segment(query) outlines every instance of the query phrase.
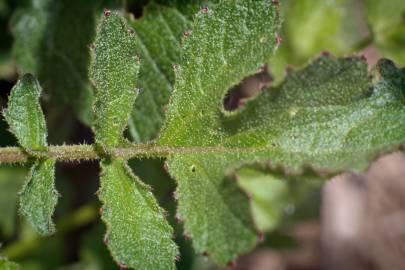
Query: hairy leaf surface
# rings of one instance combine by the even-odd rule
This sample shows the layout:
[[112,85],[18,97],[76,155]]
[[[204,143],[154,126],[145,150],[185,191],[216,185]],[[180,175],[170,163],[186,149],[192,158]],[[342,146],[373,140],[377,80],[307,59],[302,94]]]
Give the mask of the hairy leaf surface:
[[[163,210],[159,207],[148,187],[137,178],[132,173],[124,160],[111,156],[101,161],[101,185],[99,196],[103,204],[102,218],[107,225],[106,243],[117,263],[123,267],[129,267],[139,269],[174,269],[174,261],[178,252],[177,247],[171,238],[173,234],[173,230],[165,219]],[[124,145],[123,132],[127,125],[128,119],[137,95],[135,88],[139,66],[139,60],[136,55],[134,36],[133,30],[129,30],[123,18],[107,10],[103,12],[105,16],[99,27],[96,39],[91,70],[91,76],[94,81],[96,90],[95,117],[94,129],[97,143],[106,149]]]
[[32,154],[36,155],[36,151],[45,151],[47,147],[47,143],[46,141],[47,135],[46,124],[39,100],[41,92],[41,88],[37,80],[31,74],[26,74],[21,78],[13,88],[10,95],[7,109],[3,113],[4,116],[9,125],[12,132],[15,135],[23,149]]
[[96,141],[104,147],[115,147],[123,143],[122,134],[127,125],[129,115],[135,101],[137,94],[135,87],[139,68],[139,60],[136,55],[134,35],[133,30],[129,29],[124,19],[117,14],[106,10],[105,15],[98,28],[95,42],[90,70],[90,75],[94,83],[95,89],[95,120],[94,125]]
[[[276,164],[281,164],[297,171],[307,162],[317,168],[327,168],[331,170],[363,169],[374,156],[383,151],[389,151],[403,143],[405,115],[403,106],[404,88],[404,70],[398,70],[389,61],[380,61],[372,83],[368,78],[366,61],[355,57],[336,60],[330,57],[322,57],[303,70],[291,73],[281,85],[267,89],[235,113],[223,112],[222,99],[226,91],[244,77],[253,73],[272,51],[277,27],[271,19],[276,17],[274,9],[262,6],[268,3],[234,2],[232,8],[223,4],[217,10],[199,13],[192,33],[185,42],[183,56],[177,73],[173,96],[169,107],[166,125],[159,140],[159,144],[174,148],[168,162],[170,172],[178,181],[179,215],[185,219],[185,229],[194,239],[194,246],[201,252],[208,251],[217,262],[225,263],[240,253],[251,248],[255,243],[253,226],[240,217],[247,215],[241,205],[247,204],[247,200],[229,201],[238,192],[229,193],[231,184],[225,175],[233,168],[257,160],[270,160]],[[243,22],[250,9],[259,8],[254,13],[269,12]],[[228,218],[231,212],[239,213],[232,218]],[[226,23],[231,17],[233,22],[231,26]],[[232,14],[239,14],[233,19]],[[266,18],[266,23],[259,19]]]
[[176,178],[178,185],[177,195],[179,200],[178,216],[185,220],[185,231],[194,239],[193,243],[198,252],[207,253],[218,263],[225,264],[241,253],[250,250],[257,241],[256,231],[249,213],[248,199],[240,192],[236,183],[226,178],[225,169],[231,165],[236,166],[245,154],[254,157],[252,150],[244,149],[240,151],[236,147],[230,151],[223,142],[225,138],[218,125],[221,121],[222,111],[222,100],[227,90],[238,83],[245,77],[255,73],[273,52],[276,42],[276,32],[279,27],[279,23],[276,6],[270,1],[230,1],[209,9],[202,9],[195,17],[195,22],[189,35],[184,41],[181,61],[176,72],[176,81],[171,102],[169,106],[166,125],[159,140],[159,144],[174,147],[192,147],[188,153],[173,154],[168,161],[169,172]]
[[54,179],[55,161],[51,160],[38,160],[32,167],[28,179],[19,195],[20,197],[20,213],[25,216],[39,234],[44,235],[49,235],[55,232],[55,226],[52,220],[52,216],[54,212],[57,202],[58,194],[55,188]]
[[136,32],[135,38],[138,52],[141,58],[142,63],[139,74],[138,85],[140,92],[136,100],[134,108],[129,123],[129,130],[132,137],[135,141],[140,141],[144,142],[155,138],[159,131],[164,121],[164,107],[168,102],[174,80],[173,66],[179,62],[180,58],[180,48],[181,38],[190,25],[189,19],[176,9],[152,3],[145,8],[143,18],[129,22]]
[[[32,156],[41,157],[47,151],[47,131],[44,117],[39,100],[41,92],[41,88],[37,80],[31,74],[25,74],[12,89],[8,104],[8,108],[3,112],[5,118],[9,125],[11,130],[18,140],[20,146]],[[27,180],[20,194],[20,211],[28,220],[32,224],[36,231],[42,235],[48,235],[54,233],[54,225],[52,221],[52,217],[57,201],[58,196],[54,186],[54,173],[55,161],[46,159],[48,160],[37,160],[32,167]]]
[[107,161],[102,161],[101,187],[99,194],[100,199],[103,203],[102,214],[102,218],[107,225],[107,232],[105,239],[111,252],[117,263],[126,266],[137,269],[175,269],[174,263],[175,257],[178,253],[177,247],[171,238],[173,234],[173,230],[165,219],[164,210],[159,207],[148,186],[142,183],[137,177],[133,175],[130,169],[126,164],[124,160],[114,158],[111,162]]

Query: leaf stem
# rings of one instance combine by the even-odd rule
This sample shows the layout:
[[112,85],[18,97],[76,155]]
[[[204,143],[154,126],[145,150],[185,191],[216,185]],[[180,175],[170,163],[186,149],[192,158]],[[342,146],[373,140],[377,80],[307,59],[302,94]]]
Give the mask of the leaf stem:
[[[40,156],[57,160],[58,161],[69,161],[92,160],[97,160],[103,157],[96,151],[95,145],[85,145],[71,145],[49,146],[47,152],[39,152]],[[166,147],[161,147],[150,144],[136,144],[125,147],[115,148],[111,150],[111,155],[127,159],[135,157],[158,156],[166,156],[168,152]],[[0,164],[15,163],[23,163],[28,161],[31,156],[19,147],[5,147],[0,149]]]
[[[132,144],[122,147],[118,147],[110,150],[111,156],[118,157],[125,159],[152,157],[158,157],[163,158],[173,154],[207,153],[232,153],[249,152],[261,150],[261,147],[244,147],[202,146],[193,146],[181,147],[161,146],[151,143],[145,144]],[[53,159],[59,161],[70,161],[93,160],[98,160],[104,157],[96,149],[95,144],[85,144],[83,145],[71,145],[49,146],[47,151],[43,152],[38,152],[39,157]],[[31,156],[19,147],[5,147],[0,149],[0,164],[23,163],[28,162]]]

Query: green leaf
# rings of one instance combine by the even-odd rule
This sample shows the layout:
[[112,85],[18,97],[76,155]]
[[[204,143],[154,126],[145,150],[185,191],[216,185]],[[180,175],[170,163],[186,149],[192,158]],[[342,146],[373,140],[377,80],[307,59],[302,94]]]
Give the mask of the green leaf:
[[[321,57],[303,70],[290,73],[286,80],[278,86],[267,89],[250,101],[241,109],[233,113],[224,112],[221,106],[220,95],[215,105],[212,97],[190,87],[175,92],[169,112],[168,122],[159,143],[166,146],[171,154],[169,161],[169,171],[178,181],[179,216],[185,219],[185,229],[194,239],[194,245],[200,253],[205,250],[217,261],[223,263],[244,250],[248,250],[253,244],[253,230],[245,219],[247,206],[241,207],[247,200],[232,201],[237,193],[234,187],[230,193],[229,183],[225,176],[241,165],[260,160],[270,160],[274,166],[285,166],[289,172],[301,173],[303,164],[309,164],[320,172],[336,173],[343,170],[363,170],[378,154],[394,150],[405,141],[404,131],[405,117],[404,99],[405,69],[397,69],[389,60],[381,60],[374,71],[372,82],[368,77],[366,60],[357,57],[338,59],[327,57]],[[186,85],[193,80],[177,79]],[[203,109],[203,117],[195,113]],[[182,101],[184,97],[189,97],[189,102]],[[237,213],[230,219],[231,213]]]
[[0,256],[0,269],[3,270],[18,270],[20,269],[19,265],[13,262],[10,262],[7,258]]
[[176,199],[178,200],[178,208],[177,219],[184,222],[185,234],[193,239],[193,246],[201,254],[208,255],[217,263],[224,265],[243,252],[247,252],[255,246],[257,241],[257,233],[250,212],[248,196],[241,192],[235,180],[226,178],[224,170],[233,164],[237,164],[239,159],[238,154],[214,154],[207,153],[203,154],[183,154],[175,155],[167,160],[169,172],[177,181]]
[[[298,173],[306,162],[317,169],[325,168],[335,171],[350,169],[362,170],[379,153],[392,150],[404,142],[404,70],[398,70],[391,62],[384,60],[379,63],[372,82],[368,78],[366,61],[355,57],[336,60],[330,57],[321,57],[308,67],[300,71],[290,73],[286,80],[278,86],[267,89],[251,100],[241,109],[231,113],[223,110],[222,100],[227,90],[257,69],[270,55],[275,43],[275,33],[278,28],[276,12],[269,2],[232,1],[211,11],[204,10],[197,15],[193,31],[185,41],[182,59],[178,69],[173,95],[168,110],[167,122],[157,144],[167,147],[171,155],[168,161],[170,174],[178,181],[179,214],[185,221],[185,229],[194,239],[194,245],[199,252],[207,252],[218,262],[223,264],[250,248],[255,244],[254,229],[247,217],[247,199],[233,202],[232,198],[238,195],[236,188],[231,188],[226,175],[236,167],[259,160],[269,160]],[[229,218],[230,213],[236,213],[233,218]]]
[[52,216],[56,206],[58,197],[58,194],[55,188],[54,177],[55,165],[55,161],[51,160],[40,160],[35,162],[31,169],[31,171],[23,188],[19,195],[20,197],[20,211],[27,219],[39,234],[44,235],[49,235],[55,233],[55,227],[52,221]]
[[130,113],[133,107],[138,92],[135,88],[139,67],[139,60],[136,54],[134,36],[133,30],[129,29],[124,19],[117,14],[106,10],[105,15],[100,24],[97,31],[96,39],[92,55],[92,60],[90,70],[90,74],[95,86],[95,119],[94,126],[96,142],[104,147],[115,147],[123,143],[122,134],[127,125]]
[[16,137],[20,145],[28,152],[33,155],[38,155],[38,151],[45,151],[47,148],[47,144],[46,140],[47,134],[46,124],[42,110],[39,102],[39,98],[42,90],[37,80],[31,74],[26,74],[21,78],[13,88],[8,103],[8,108],[2,113],[10,127],[11,131]]
[[102,219],[107,225],[107,232],[105,240],[114,258],[119,265],[139,269],[175,269],[174,261],[178,251],[176,246],[171,238],[173,234],[173,230],[165,219],[165,213],[158,205],[149,188],[136,177],[132,173],[124,160],[116,158],[111,161],[105,160],[101,162],[102,171],[101,176],[101,188],[99,192],[99,197],[103,204],[102,213]]
[[[101,186],[99,197],[103,204],[102,218],[107,226],[106,242],[115,260],[120,266],[141,269],[175,269],[174,259],[178,253],[177,247],[171,238],[173,234],[173,230],[165,219],[163,210],[159,207],[149,188],[134,176],[124,160],[112,157],[102,160]],[[91,76],[96,87],[95,120],[94,128],[97,143],[105,149],[119,146],[124,143],[123,132],[126,127],[136,96],[134,87],[136,83],[139,64],[136,54],[133,30],[129,30],[123,18],[116,14],[106,10],[104,16],[97,33],[91,68]]]
[[[270,1],[229,1],[210,9],[202,9],[195,17],[194,25],[190,34],[184,41],[181,61],[176,72],[176,81],[171,102],[168,109],[167,122],[157,143],[178,149],[168,160],[169,171],[178,183],[177,195],[179,200],[178,215],[185,220],[185,230],[193,239],[193,243],[198,252],[207,253],[218,263],[225,264],[240,254],[249,250],[256,244],[257,234],[249,213],[248,198],[240,192],[236,183],[226,177],[225,170],[230,166],[237,166],[242,158],[256,157],[250,149],[229,148],[226,142],[226,131],[221,129],[223,113],[222,102],[227,90],[237,84],[245,77],[255,73],[273,52],[276,44],[276,33],[279,28],[279,20],[276,6]],[[185,147],[191,151],[180,151]]]
[[189,28],[191,24],[185,16],[176,9],[163,6],[152,3],[145,8],[142,18],[130,21],[131,26],[135,29],[136,33],[135,37],[137,50],[141,58],[142,63],[139,74],[138,85],[140,93],[136,100],[129,122],[129,130],[133,139],[139,142],[144,142],[155,138],[160,130],[164,120],[164,106],[168,103],[174,81],[174,77],[173,66],[180,61],[180,45],[183,34]]
[[24,6],[16,11],[11,23],[11,27],[14,38],[13,52],[20,71],[24,73],[28,72],[35,74],[49,94],[51,103],[57,107],[71,108],[79,118],[86,123],[91,123],[91,106],[93,99],[93,94],[89,83],[88,72],[88,66],[90,59],[90,55],[88,47],[95,34],[95,25],[100,13],[104,7],[117,5],[115,0],[92,1],[70,0],[51,1],[47,0],[29,0]]

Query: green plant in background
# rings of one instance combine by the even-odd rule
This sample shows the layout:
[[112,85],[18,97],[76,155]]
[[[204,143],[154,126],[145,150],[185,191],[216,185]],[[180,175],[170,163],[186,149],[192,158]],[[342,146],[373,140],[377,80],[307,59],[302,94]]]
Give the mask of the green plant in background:
[[[318,6],[312,22],[301,25],[314,33],[299,45],[294,13],[305,4],[309,10],[313,0],[283,5],[286,27],[282,29],[278,1],[172,1],[170,6],[154,2],[147,5],[140,20],[130,17],[113,1],[102,1],[90,4],[79,1],[48,1],[31,1],[16,11],[12,21],[12,29],[15,37],[13,51],[20,71],[24,73],[13,88],[3,115],[20,146],[0,148],[0,164],[30,165],[28,177],[19,194],[20,212],[39,234],[48,235],[65,226],[53,224],[52,218],[59,196],[55,186],[55,163],[98,160],[100,165],[100,213],[107,230],[104,241],[117,264],[122,268],[149,269],[174,269],[181,255],[173,236],[177,228],[173,229],[151,188],[136,175],[146,175],[147,163],[130,167],[128,161],[136,159],[165,159],[165,169],[176,182],[177,220],[184,222],[184,234],[191,239],[196,253],[207,255],[218,265],[226,265],[257,246],[263,231],[274,229],[281,223],[283,210],[287,204],[297,205],[320,184],[316,181],[349,170],[363,171],[378,155],[396,150],[404,143],[405,101],[405,69],[399,69],[389,60],[380,60],[369,76],[366,59],[356,56],[340,58],[322,55],[301,70],[291,71],[281,83],[267,87],[235,111],[227,111],[223,105],[225,94],[245,78],[258,72],[265,63],[275,66],[272,56],[280,41],[280,32],[284,33],[287,44],[275,58],[291,63],[287,56],[300,63],[319,49],[311,46],[314,42],[323,49],[333,45],[322,39],[323,31],[340,36],[343,28],[343,9],[350,1],[334,1]],[[49,108],[56,111],[53,121],[48,121],[49,133],[66,108],[70,108],[74,115],[93,129],[95,144],[52,145],[47,142],[63,141],[64,131],[48,137],[47,125],[40,103],[42,82],[49,96]],[[366,37],[346,44],[343,37],[332,49],[341,53],[373,38]],[[319,24],[327,14],[331,21],[318,31],[311,24]],[[77,215],[85,219],[93,217],[91,208]],[[294,57],[287,52],[302,45]],[[9,269],[15,264],[0,259]],[[73,116],[67,116],[66,125],[70,127]],[[343,8],[338,12],[333,9],[333,3]],[[80,25],[85,25],[81,32],[73,30]],[[93,26],[102,12],[96,31]],[[92,253],[87,249],[83,256],[89,258]],[[382,36],[375,41],[381,45]],[[357,38],[358,34],[344,33]]]

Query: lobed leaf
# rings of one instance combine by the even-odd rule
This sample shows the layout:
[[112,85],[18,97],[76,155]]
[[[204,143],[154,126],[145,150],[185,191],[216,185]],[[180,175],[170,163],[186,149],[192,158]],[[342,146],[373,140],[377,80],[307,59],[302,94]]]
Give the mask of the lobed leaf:
[[257,234],[249,210],[248,198],[241,193],[236,182],[228,179],[225,172],[228,167],[240,165],[240,161],[248,156],[254,158],[254,152],[250,149],[229,148],[224,142],[226,138],[220,126],[223,113],[222,102],[227,90],[238,83],[245,77],[255,73],[273,52],[276,45],[276,33],[279,28],[279,20],[276,6],[270,1],[229,1],[216,6],[212,9],[204,8],[195,16],[195,21],[189,36],[184,41],[181,60],[176,73],[176,81],[171,101],[169,105],[166,124],[159,139],[158,144],[175,148],[190,148],[188,152],[174,151],[168,162],[169,172],[178,181],[178,216],[184,219],[186,232],[193,238],[193,244],[198,252],[209,254],[217,263],[226,264],[240,254],[249,250],[256,244]]
[[227,177],[224,171],[232,165],[237,164],[240,158],[238,153],[231,154],[227,153],[218,154],[202,153],[182,154],[174,155],[167,160],[169,172],[176,180],[178,186],[175,194],[178,201],[177,219],[184,222],[185,235],[192,238],[194,248],[200,253],[210,257],[219,264],[225,265],[241,253],[250,251],[256,244],[258,235],[250,213],[248,196],[241,192],[235,180]]
[[38,152],[47,150],[47,144],[46,139],[47,135],[46,124],[44,116],[39,102],[39,98],[41,93],[41,88],[37,80],[31,74],[26,74],[21,78],[13,88],[8,103],[8,108],[2,113],[10,127],[11,132],[15,135],[19,143],[23,148],[26,151],[33,155],[38,155]]
[[133,30],[130,30],[122,17],[115,13],[106,10],[105,15],[98,28],[91,61],[90,72],[95,88],[95,102],[94,107],[95,117],[94,126],[96,142],[104,147],[115,147],[123,143],[122,134],[128,123],[129,115],[135,101],[137,94],[135,87],[139,68],[139,60],[136,55],[134,35]]
[[[170,173],[178,181],[179,216],[185,220],[185,229],[194,239],[193,244],[199,252],[208,252],[216,262],[224,264],[239,254],[250,249],[255,243],[254,229],[246,211],[248,200],[238,199],[237,203],[231,200],[238,195],[237,188],[231,188],[232,182],[225,176],[235,168],[259,160],[271,160],[273,164],[284,166],[298,173],[304,163],[319,169],[327,169],[334,172],[351,169],[362,170],[379,153],[393,150],[404,142],[404,70],[398,70],[390,61],[382,60],[374,72],[373,82],[368,79],[366,60],[358,58],[335,59],[327,56],[321,57],[303,70],[290,73],[284,82],[278,86],[267,89],[251,100],[241,109],[232,113],[224,111],[221,102],[227,90],[257,69],[268,58],[274,47],[278,27],[276,9],[268,2],[232,1],[213,10],[204,10],[198,14],[191,36],[185,40],[182,59],[177,72],[173,96],[168,109],[167,121],[158,141],[159,145],[169,147],[171,154],[168,163]],[[243,239],[239,244],[231,239]],[[239,213],[231,217],[229,213]]]
[[57,202],[58,194],[55,188],[54,179],[55,161],[49,159],[47,160],[38,160],[33,165],[27,180],[19,195],[20,199],[20,213],[24,215],[38,233],[42,235],[49,235],[55,233],[55,226],[52,220],[52,216],[54,212]]
[[174,81],[174,75],[173,66],[180,61],[180,55],[181,39],[190,26],[188,18],[176,9],[152,3],[144,9],[142,18],[135,20],[130,20],[131,26],[135,29],[136,33],[135,40],[137,49],[142,61],[139,73],[138,85],[140,92],[136,100],[129,122],[129,131],[134,141],[141,142],[145,142],[155,138],[160,130],[164,120],[164,106],[168,103]]
[[172,241],[173,230],[165,219],[164,211],[158,205],[148,186],[144,184],[135,176],[132,173],[124,160],[117,158],[110,161],[105,160],[101,162],[102,171],[101,174],[101,187],[99,193],[99,197],[103,204],[102,213],[102,219],[107,225],[107,231],[105,240],[114,258],[120,266],[138,269],[175,269],[174,261],[178,251],[176,244]]
[[[163,210],[159,207],[148,187],[134,176],[124,160],[111,156],[101,161],[101,185],[99,197],[103,204],[102,213],[102,219],[107,224],[106,243],[117,263],[122,267],[128,267],[140,269],[175,269],[174,261],[178,252],[177,245],[172,241],[173,230],[165,219]],[[136,54],[133,29],[128,31],[126,23],[119,15],[106,10],[104,16],[97,33],[91,69],[91,76],[94,81],[96,90],[95,117],[94,129],[97,143],[105,149],[119,146],[124,143],[123,132],[126,127],[136,96],[134,87],[136,83],[139,64]]]
[[[169,171],[178,181],[179,213],[185,220],[185,227],[194,239],[194,246],[200,251],[204,249],[213,252],[214,259],[222,263],[236,253],[235,244],[230,245],[228,239],[241,239],[240,225],[235,220],[228,217],[223,205],[230,205],[227,211],[238,213],[238,217],[247,214],[238,207],[238,211],[232,211],[237,203],[225,204],[226,200],[235,195],[225,194],[228,189],[225,176],[236,167],[258,160],[270,160],[274,166],[281,165],[298,174],[303,164],[308,164],[315,168],[337,173],[342,170],[363,170],[376,155],[393,150],[404,143],[405,110],[404,105],[405,69],[397,69],[389,60],[381,60],[373,72],[373,81],[369,80],[366,60],[359,58],[334,59],[330,57],[321,57],[303,70],[290,73],[286,80],[278,86],[267,89],[246,104],[242,109],[232,114],[221,111],[220,106],[212,106],[211,114],[205,113],[206,118],[184,121],[177,111],[174,122],[177,126],[176,132],[168,128],[162,133],[162,144],[170,145],[170,139],[178,145],[171,146],[172,155],[169,161]],[[205,135],[198,133],[201,127],[207,128]],[[191,107],[194,112],[196,104],[190,103],[184,110]],[[203,95],[195,91],[196,96]],[[216,194],[224,194],[222,198]]]

